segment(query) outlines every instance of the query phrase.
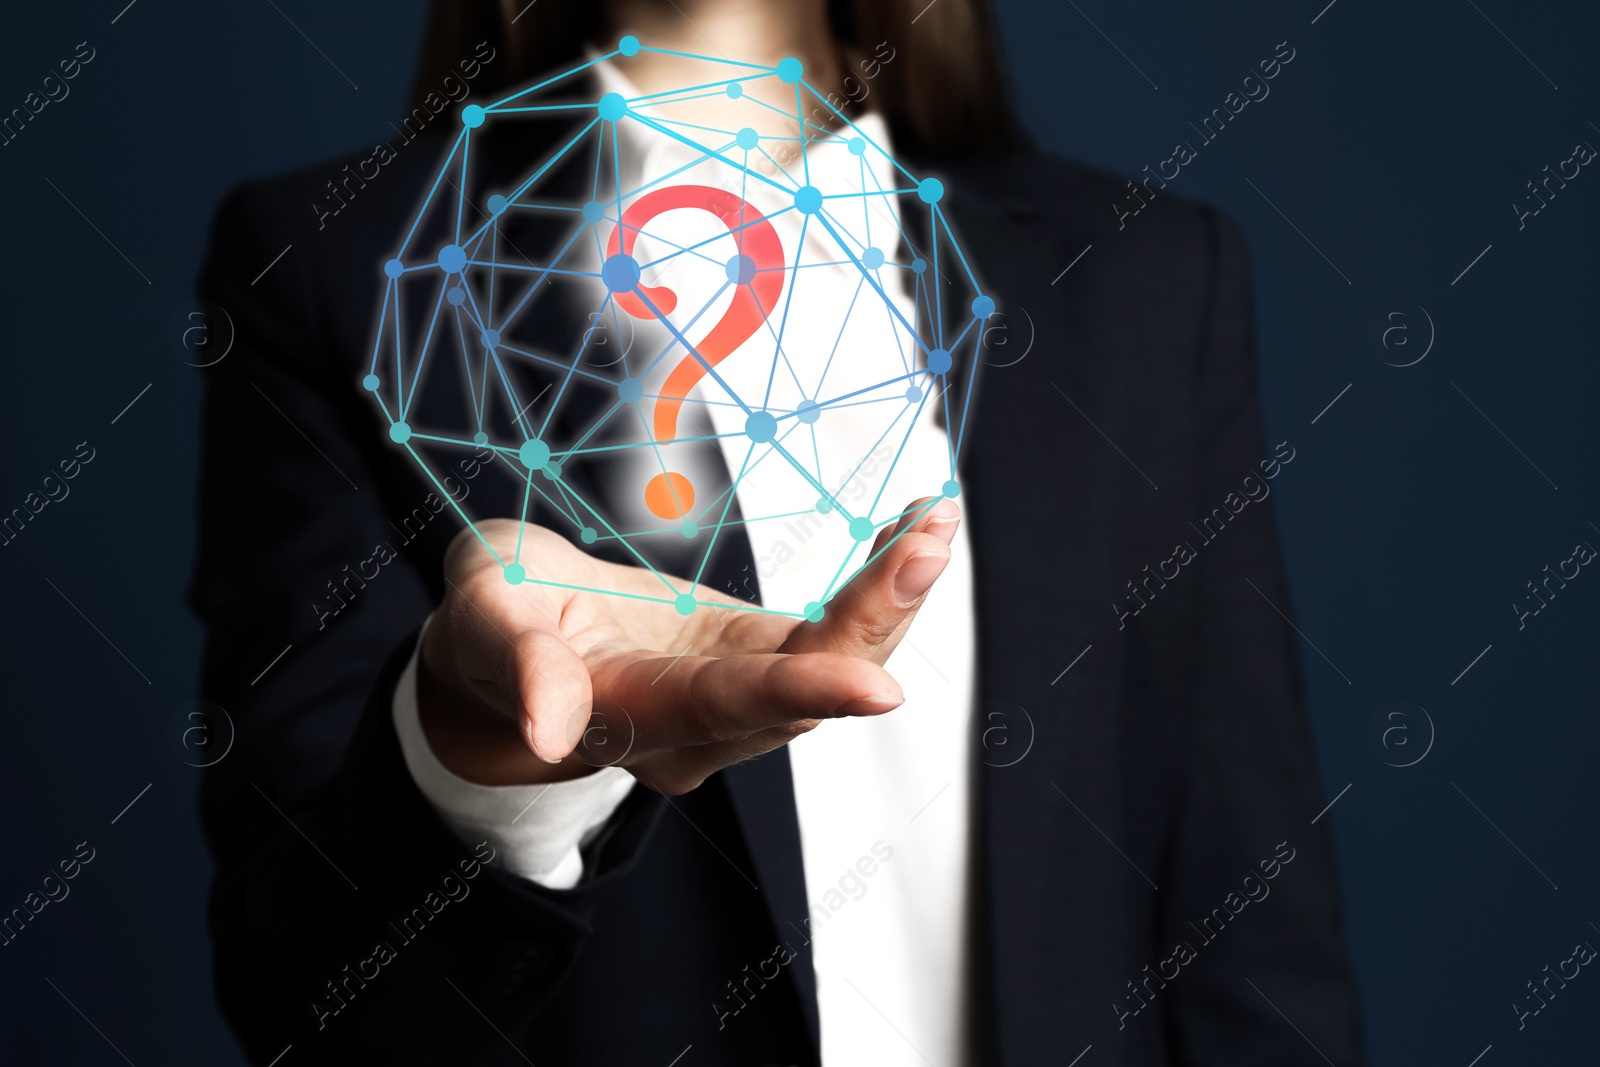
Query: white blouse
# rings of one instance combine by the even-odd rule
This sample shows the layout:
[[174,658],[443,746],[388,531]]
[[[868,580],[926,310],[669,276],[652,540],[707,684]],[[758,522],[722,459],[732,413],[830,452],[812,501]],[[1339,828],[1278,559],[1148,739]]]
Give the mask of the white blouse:
[[[907,698],[901,707],[881,717],[829,721],[789,745],[811,922],[808,932],[777,931],[784,940],[811,937],[825,1067],[856,1064],[952,1067],[968,1061],[969,943],[975,636],[971,559],[964,527],[953,542],[953,558],[888,664]],[[417,718],[415,655],[394,694],[394,721],[410,773],[423,793],[464,841],[490,841],[507,871],[553,888],[571,888],[584,874],[580,845],[609,819],[635,782],[625,769],[606,768],[582,779],[546,786],[486,787],[463,780],[438,763]],[[878,521],[920,496],[936,495],[949,475],[949,444],[928,403],[910,428],[883,438],[884,419],[869,406],[836,409],[816,439],[816,462],[825,473],[860,471],[836,496],[864,508],[894,465],[873,517]],[[827,587],[851,546],[844,522],[791,521],[749,526],[763,603],[787,607],[806,603]],[[795,365],[829,359],[860,281],[859,269],[847,263],[807,268],[795,281],[782,347]],[[827,371],[828,396],[850,393],[855,373],[874,374],[868,362],[850,355],[903,344],[886,309],[856,318]],[[639,169],[628,180],[668,174],[694,161],[694,150],[623,122],[617,133],[634,141],[622,155]],[[740,481],[736,499],[745,517],[794,513],[796,486],[773,462]],[[738,472],[750,447],[738,408],[690,401],[683,410],[712,423],[730,472]],[[860,187],[863,159],[824,143],[807,152],[812,184],[824,190]],[[760,393],[771,365],[729,357],[717,370],[735,389]],[[891,262],[911,259],[892,224],[896,197],[872,200],[884,219],[873,227]],[[909,270],[880,271],[884,289],[907,321],[915,321]],[[702,163],[671,179],[686,184],[722,184],[734,172],[720,163]],[[610,60],[595,67],[604,91],[640,96]],[[800,240],[803,215],[791,210],[771,218],[787,250]],[[870,140],[890,151],[887,128],[879,116],[868,113],[855,123]],[[865,158],[881,188],[901,186],[887,161],[873,152]],[[814,224],[805,240],[829,240]],[[744,195],[766,212],[756,191]]]

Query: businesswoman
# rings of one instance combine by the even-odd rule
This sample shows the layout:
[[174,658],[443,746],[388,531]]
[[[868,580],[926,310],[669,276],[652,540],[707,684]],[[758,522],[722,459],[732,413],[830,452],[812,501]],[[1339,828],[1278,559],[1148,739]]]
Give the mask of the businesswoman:
[[[954,431],[929,410],[906,438],[901,521],[887,524],[878,556],[810,622],[715,609],[779,588],[755,533],[726,536],[702,575],[695,614],[568,587],[644,588],[636,560],[582,546],[546,512],[519,523],[523,486],[507,455],[489,447],[454,457],[438,482],[423,479],[362,389],[383,271],[455,131],[456,106],[416,110],[376,176],[350,185],[344,160],[239,188],[221,208],[199,289],[237,323],[235,351],[207,377],[200,546],[191,599],[209,629],[203,693],[233,713],[236,752],[207,772],[201,809],[217,867],[211,906],[220,1004],[255,1062],[431,1064],[1067,1064],[1093,1045],[1091,1064],[1259,1064],[1360,1059],[1355,1010],[1299,679],[1265,486],[1294,451],[1261,435],[1247,258],[1238,227],[1211,209],[1159,193],[1133,224],[1115,218],[1124,182],[1038,154],[1013,124],[983,0],[614,0],[592,5],[438,0],[417,82],[423,104],[464,84],[483,103],[598,56],[576,96],[652,94],[680,83],[684,53],[720,53],[774,66],[787,55],[912,172],[941,178],[947,216],[985,290],[1010,316],[1007,349],[976,349],[953,377],[972,390],[956,495],[918,501]],[[787,351],[799,363],[827,358],[817,323],[849,295],[853,275],[838,266],[802,293]],[[551,144],[524,133],[483,142],[469,200],[524,170]],[[517,544],[533,582],[514,587],[454,515],[459,506],[492,546]],[[506,244],[537,258],[562,238],[557,225],[507,221]],[[567,345],[590,323],[553,306],[531,327]],[[726,98],[683,103],[676,119],[718,127]],[[419,426],[463,401],[443,388],[415,412]],[[928,235],[908,226],[889,260],[910,261]],[[614,43],[626,33],[659,48],[618,63]],[[778,98],[760,136],[788,137]]]

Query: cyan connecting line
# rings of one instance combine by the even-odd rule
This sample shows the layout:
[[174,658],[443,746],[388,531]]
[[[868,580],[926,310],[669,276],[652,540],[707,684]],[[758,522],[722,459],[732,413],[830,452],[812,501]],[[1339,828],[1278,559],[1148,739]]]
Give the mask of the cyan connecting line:
[[[393,442],[404,448],[502,568],[508,581],[667,603],[685,615],[704,605],[691,582],[661,573],[644,550],[652,539],[675,534],[703,546],[694,579],[699,580],[724,529],[816,515],[845,526],[850,544],[827,586],[799,610],[741,604],[738,609],[818,620],[830,598],[913,524],[876,548],[866,543],[909,513],[883,512],[885,489],[927,404],[940,405],[950,441],[948,478],[913,515],[961,492],[957,474],[973,383],[957,364],[975,368],[983,321],[996,314],[996,302],[983,291],[940,206],[947,193],[938,178],[916,176],[806,80],[800,60],[787,58],[774,67],[654,48],[628,36],[611,52],[486,105],[468,104],[459,111],[460,129],[393,255],[381,265],[386,278],[370,364],[362,383],[380,405]],[[661,583],[661,596],[569,585],[532,574],[521,558],[521,537],[510,560],[495,551],[431,467],[421,447],[491,450],[523,479],[522,520],[539,500],[583,543],[618,545]],[[491,124],[533,115],[574,121],[576,132],[509,189],[472,202],[472,147]],[[563,465],[639,452],[657,474],[644,500],[661,524],[625,532],[568,478]],[[787,344],[795,295],[823,267],[859,274],[828,355],[810,382]],[[593,88],[588,75],[599,62],[623,62],[645,51],[703,62],[704,80],[631,98],[612,92],[593,100],[547,100],[541,93]],[[594,310],[570,354],[545,352],[513,335],[553,279],[591,292]],[[671,471],[669,446],[734,439],[749,441],[729,488],[697,501],[689,478]],[[878,440],[849,470],[824,471],[819,439],[827,412],[866,406],[884,418]],[[665,117],[664,106],[717,97],[743,102],[769,125],[774,112],[793,125],[782,135],[716,127]],[[797,474],[815,498],[789,499],[771,515],[732,514],[740,487],[769,460]],[[415,427],[408,421],[431,376],[461,373],[473,423],[468,428]],[[511,260],[503,232],[508,217],[531,212],[570,224],[564,243],[537,262]],[[594,364],[596,347],[622,335],[624,315],[660,324],[669,340],[655,353]],[[650,229],[656,214],[685,206],[711,212],[727,227],[705,240],[677,244]],[[627,145],[662,141],[686,151],[688,163],[629,187]],[[697,309],[677,308],[675,291],[644,281],[683,268],[727,276]],[[560,204],[541,183],[561,162],[587,158],[595,158],[588,201]],[[550,439],[561,406],[585,388],[612,397],[573,440]],[[716,367],[737,352],[740,360],[769,359],[763,392],[742,394]],[[813,153],[844,151],[858,158],[842,189],[814,187]],[[881,361],[883,376],[869,386],[827,389],[837,359]],[[736,409],[745,419],[742,433],[709,433],[703,424],[713,408]],[[519,395],[513,368],[540,368],[552,382],[530,400]],[[644,438],[620,444],[588,442],[623,421],[642,425]],[[867,459],[886,450],[893,458],[872,468],[876,489],[844,500],[845,489],[865,477]],[[424,221],[443,211],[450,244],[423,248]],[[705,166],[726,172],[719,188],[677,184],[685,173]],[[793,90],[793,112],[753,95],[773,80]],[[800,214],[799,238],[786,252],[770,220]],[[903,221],[909,211],[926,212],[925,248],[919,249]],[[402,294],[431,311],[425,324],[402,322]],[[959,320],[946,320],[955,282],[972,294]],[[878,317],[868,352],[853,340],[866,316]],[[747,202],[753,185],[779,204],[763,214]],[[631,249],[645,235],[664,253],[640,260]],[[873,231],[911,258],[890,261]],[[890,296],[890,287],[910,292],[910,315]],[[868,160],[887,164],[894,180],[885,184]],[[715,251],[731,242],[736,254],[724,262]],[[715,324],[701,324],[715,306],[725,309]],[[541,417],[528,410],[553,391]],[[702,380],[710,396],[689,394]],[[774,400],[781,379],[787,404]],[[523,290],[496,316],[516,286]]]

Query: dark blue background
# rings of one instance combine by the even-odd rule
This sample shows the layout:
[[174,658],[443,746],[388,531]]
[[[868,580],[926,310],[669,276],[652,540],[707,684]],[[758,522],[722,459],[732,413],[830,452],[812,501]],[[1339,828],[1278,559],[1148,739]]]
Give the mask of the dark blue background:
[[[1170,192],[1217,203],[1246,226],[1254,250],[1268,429],[1298,454],[1274,488],[1302,645],[1325,790],[1337,846],[1375,1065],[1480,1063],[1575,1063],[1600,1034],[1600,977],[1584,973],[1519,1033],[1511,1006],[1527,981],[1600,934],[1592,756],[1600,739],[1593,685],[1600,579],[1586,571],[1519,632],[1511,602],[1582,539],[1600,545],[1593,310],[1600,175],[1588,168],[1520,233],[1510,204],[1581,140],[1600,145],[1595,56],[1600,16],[1578,5],[1432,0],[1405,6],[1358,0],[1216,5],[998,0],[1000,23],[1024,121],[1047,150],[1130,175],[1166,157],[1283,40],[1296,58],[1172,184]],[[0,557],[7,640],[0,662],[6,735],[0,754],[0,911],[9,911],[85,839],[97,857],[0,957],[0,1062],[101,1064],[132,1063],[241,1062],[211,997],[203,916],[208,869],[194,814],[197,775],[167,748],[166,723],[191,695],[200,634],[181,603],[191,547],[200,376],[175,338],[214,205],[229,185],[374,142],[401,113],[422,16],[421,3],[169,2],[101,0],[8,11],[0,41],[0,111],[9,111],[84,39],[97,56],[0,156],[6,312],[0,318],[0,512],[8,512],[83,440],[97,457]],[[1438,335],[1429,357],[1408,369],[1385,366],[1368,321],[1394,299],[1427,309]],[[1393,699],[1426,708],[1437,738],[1420,764],[1428,727],[1415,712],[1385,750],[1379,713]],[[1427,326],[1411,313],[1412,347],[1387,354],[1396,363],[1419,354]],[[921,28],[908,25],[894,46],[915,49]],[[1026,323],[1011,314],[1008,343],[1025,340]]]

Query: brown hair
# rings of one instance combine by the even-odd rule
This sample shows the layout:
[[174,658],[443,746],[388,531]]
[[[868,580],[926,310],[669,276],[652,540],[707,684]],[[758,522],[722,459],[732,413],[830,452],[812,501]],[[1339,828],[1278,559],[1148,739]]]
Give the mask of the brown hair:
[[[953,157],[1016,143],[1018,136],[1000,67],[987,0],[828,0],[829,19],[850,73],[875,69],[871,88],[892,132],[897,153],[912,157]],[[416,84],[417,99],[437,88],[443,77],[482,42],[489,43],[499,61],[483,66],[484,77],[472,87],[478,99],[508,92],[580,61],[584,46],[605,32],[603,5],[594,0],[526,4],[526,0],[434,0],[426,29]],[[881,61],[880,42],[891,48],[892,61]]]

